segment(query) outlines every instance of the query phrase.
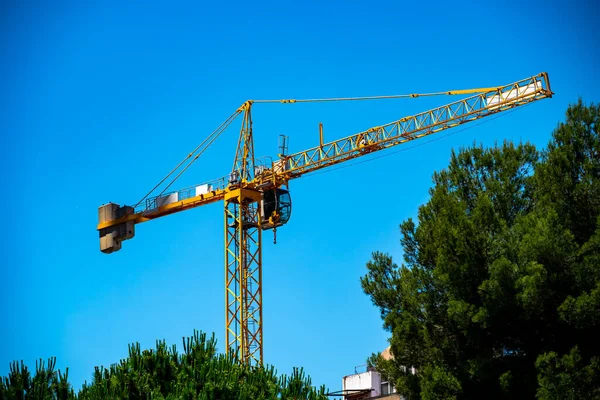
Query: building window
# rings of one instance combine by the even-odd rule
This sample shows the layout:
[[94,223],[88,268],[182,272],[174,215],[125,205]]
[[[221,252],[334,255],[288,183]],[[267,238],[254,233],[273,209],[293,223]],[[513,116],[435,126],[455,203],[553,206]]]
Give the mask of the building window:
[[395,389],[392,383],[386,381],[381,383],[381,395],[387,395],[393,393],[395,393]]
[[382,395],[386,395],[389,394],[389,383],[387,382],[382,382],[381,385],[381,393]]

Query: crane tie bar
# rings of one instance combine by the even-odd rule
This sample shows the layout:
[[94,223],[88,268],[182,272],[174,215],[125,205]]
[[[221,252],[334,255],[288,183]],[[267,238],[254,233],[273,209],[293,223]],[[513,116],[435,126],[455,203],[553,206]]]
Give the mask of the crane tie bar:
[[352,97],[320,98],[310,99],[282,99],[276,100],[272,99],[266,100],[252,100],[251,103],[275,103],[290,104],[297,103],[320,102],[348,101],[371,100],[406,98],[412,98],[445,95],[456,95],[480,93],[486,92],[497,91],[499,87],[492,87],[490,88],[483,88],[460,90],[455,90],[439,92],[425,93],[417,94],[419,93],[407,94],[374,96]]

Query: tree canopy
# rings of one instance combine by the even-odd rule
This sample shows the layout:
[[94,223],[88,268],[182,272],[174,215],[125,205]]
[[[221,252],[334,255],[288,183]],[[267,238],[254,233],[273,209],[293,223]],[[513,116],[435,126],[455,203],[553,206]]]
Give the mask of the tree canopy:
[[157,341],[155,349],[141,350],[139,344],[129,345],[129,357],[107,368],[96,367],[91,384],[85,383],[77,395],[68,380],[68,368],[65,374],[55,370],[56,361],[53,357],[46,363],[41,360],[37,362],[35,374],[31,374],[23,363],[13,362],[8,376],[0,379],[0,400],[10,399],[37,400],[69,400],[74,399],[87,400],[106,399],[157,400],[180,399],[232,399],[297,399],[326,400],[324,385],[318,389],[312,386],[310,378],[305,375],[302,369],[294,369],[290,376],[279,376],[273,367],[254,367],[239,363],[232,357],[217,353],[215,336],[208,338],[200,332],[194,332],[194,336],[183,339],[183,353],[178,353],[175,345],[170,347],[163,341]]
[[[600,398],[600,107],[580,101],[567,109],[565,121],[558,124],[546,149],[539,151],[531,144],[504,143],[490,148],[475,146],[452,153],[448,168],[434,174],[429,201],[419,208],[418,221],[406,220],[400,226],[404,262],[399,266],[388,253],[375,252],[367,265],[367,274],[361,280],[363,289],[380,310],[385,329],[391,332],[390,344],[393,360],[385,360],[374,354],[368,361],[396,383],[399,391],[409,399],[476,398],[519,398],[570,399]],[[406,372],[405,366],[414,366],[418,372],[414,375]]]

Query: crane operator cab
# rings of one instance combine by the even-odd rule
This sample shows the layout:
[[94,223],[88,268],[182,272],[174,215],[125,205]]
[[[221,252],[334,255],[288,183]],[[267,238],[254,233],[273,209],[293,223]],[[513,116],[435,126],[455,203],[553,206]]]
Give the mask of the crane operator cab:
[[283,225],[289,221],[292,209],[291,199],[289,191],[280,188],[263,191],[263,197],[260,207],[262,225],[262,229],[272,229]]

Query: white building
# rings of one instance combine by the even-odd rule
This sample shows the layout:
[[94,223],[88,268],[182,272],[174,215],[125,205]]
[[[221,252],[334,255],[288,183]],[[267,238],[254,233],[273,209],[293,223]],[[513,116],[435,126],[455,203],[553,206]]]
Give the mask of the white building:
[[342,394],[346,400],[352,400],[380,398],[390,399],[400,399],[393,385],[387,381],[383,380],[380,373],[372,369],[371,369],[364,372],[346,376],[342,380]]
[[[405,399],[401,395],[397,394],[394,385],[383,378],[380,373],[372,368],[367,368],[367,371],[350,375],[344,376],[342,380],[342,390],[329,394],[343,396],[345,400],[381,399],[392,400],[401,400]],[[385,359],[391,359],[392,357],[389,347],[380,354]],[[416,372],[414,368],[410,368],[413,374]]]

